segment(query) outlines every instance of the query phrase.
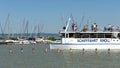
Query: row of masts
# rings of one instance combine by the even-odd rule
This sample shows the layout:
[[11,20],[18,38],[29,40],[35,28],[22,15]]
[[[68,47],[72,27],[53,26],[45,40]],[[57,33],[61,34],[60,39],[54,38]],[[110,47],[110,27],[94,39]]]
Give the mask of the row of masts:
[[[115,26],[111,24],[109,24],[106,26],[100,27],[99,24],[98,26],[96,22],[92,22],[92,18],[90,17],[88,18],[87,23],[83,24],[84,16],[82,16],[81,21],[78,25],[74,20],[72,14],[68,19],[66,24],[63,28],[64,32],[70,31],[77,32],[84,32],[88,31],[91,32],[89,31],[94,32],[100,31],[105,32],[112,32],[117,31],[115,32],[120,32],[120,26],[119,25]],[[89,24],[92,23],[91,25]]]
[[66,22],[66,25],[64,26],[65,28],[64,27],[65,31],[65,32],[70,30],[71,29],[70,25],[71,26],[75,25],[75,28],[72,28],[72,31],[81,31],[81,30],[83,27],[83,25],[90,25],[88,24],[92,22],[92,20],[90,16],[89,19],[88,19],[86,24],[83,24],[84,20],[84,16],[83,15],[79,24],[76,23],[78,22],[75,22],[72,15],[71,15]]
[[[37,36],[40,36],[42,30],[43,30],[43,27],[44,27],[43,25],[40,26],[40,24],[35,25],[31,30],[29,30],[29,21],[24,19],[23,22],[22,26],[20,26],[20,33],[18,33],[16,32],[16,34],[19,34],[20,38],[21,36],[34,36],[32,35],[33,34],[35,33],[37,34]],[[3,25],[0,23],[1,36],[5,36],[9,38],[10,36],[14,36],[14,33],[12,33],[12,29],[10,25],[11,25],[11,22],[10,22],[10,14],[8,14],[5,24],[3,28]],[[14,30],[18,30],[15,27]],[[15,26],[15,25],[14,25]],[[31,31],[31,32],[30,32]]]

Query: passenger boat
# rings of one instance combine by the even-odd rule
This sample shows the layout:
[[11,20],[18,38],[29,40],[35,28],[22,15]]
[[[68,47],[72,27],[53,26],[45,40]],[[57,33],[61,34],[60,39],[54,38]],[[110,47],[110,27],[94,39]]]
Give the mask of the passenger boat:
[[91,25],[91,30],[87,29],[84,25],[84,29],[81,29],[81,31],[76,31],[76,29],[75,31],[76,27],[71,31],[70,32],[68,28],[70,27],[71,19],[70,17],[68,20],[67,26],[66,24],[65,30],[63,30],[59,32],[61,37],[61,43],[59,44],[50,44],[50,49],[120,49],[120,30],[118,28],[114,28],[114,30],[111,26],[111,28],[103,28],[103,30],[100,30],[96,27],[92,28],[92,27]]

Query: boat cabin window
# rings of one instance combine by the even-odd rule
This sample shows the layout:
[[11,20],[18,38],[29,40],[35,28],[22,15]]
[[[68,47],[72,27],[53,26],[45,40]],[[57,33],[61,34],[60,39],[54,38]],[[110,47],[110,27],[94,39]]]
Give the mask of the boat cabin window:
[[82,33],[84,34],[81,34],[80,38],[89,38],[91,36],[88,34]]
[[105,34],[101,33],[99,33],[97,34],[98,38],[104,38],[105,36]]
[[[67,33],[66,36],[66,38],[114,38],[112,34],[113,33]],[[65,33],[62,33],[61,36],[63,38],[65,38]]]
[[[70,37],[68,38],[74,38],[75,36],[74,35],[76,34],[72,33],[66,33],[66,38]],[[61,36],[63,38],[65,38],[65,33],[62,33]]]

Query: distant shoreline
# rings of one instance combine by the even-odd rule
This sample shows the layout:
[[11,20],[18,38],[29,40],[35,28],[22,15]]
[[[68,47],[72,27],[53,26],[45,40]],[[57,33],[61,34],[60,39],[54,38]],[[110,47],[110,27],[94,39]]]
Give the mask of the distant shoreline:
[[0,36],[59,36],[59,34],[57,33],[31,33],[25,34],[27,33],[20,33],[22,34],[18,33],[13,33],[15,34],[11,33],[13,34],[0,34]]

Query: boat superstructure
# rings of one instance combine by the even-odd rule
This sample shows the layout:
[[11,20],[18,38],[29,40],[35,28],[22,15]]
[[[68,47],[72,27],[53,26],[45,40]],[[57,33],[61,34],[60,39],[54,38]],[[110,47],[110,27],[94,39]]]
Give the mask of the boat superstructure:
[[89,31],[87,26],[89,25],[86,25],[79,31],[76,30],[77,28],[75,24],[74,24],[71,26],[72,30],[73,31],[69,31],[68,27],[69,28],[70,27],[71,19],[70,17],[68,20],[68,22],[64,30],[60,31],[61,40],[61,44],[50,44],[50,49],[97,49],[95,48],[100,49],[120,49],[120,32],[119,28],[113,28],[113,26],[109,25],[109,28],[104,27],[103,30],[99,30],[97,27],[96,22],[95,25],[91,26],[91,31],[90,29]]

